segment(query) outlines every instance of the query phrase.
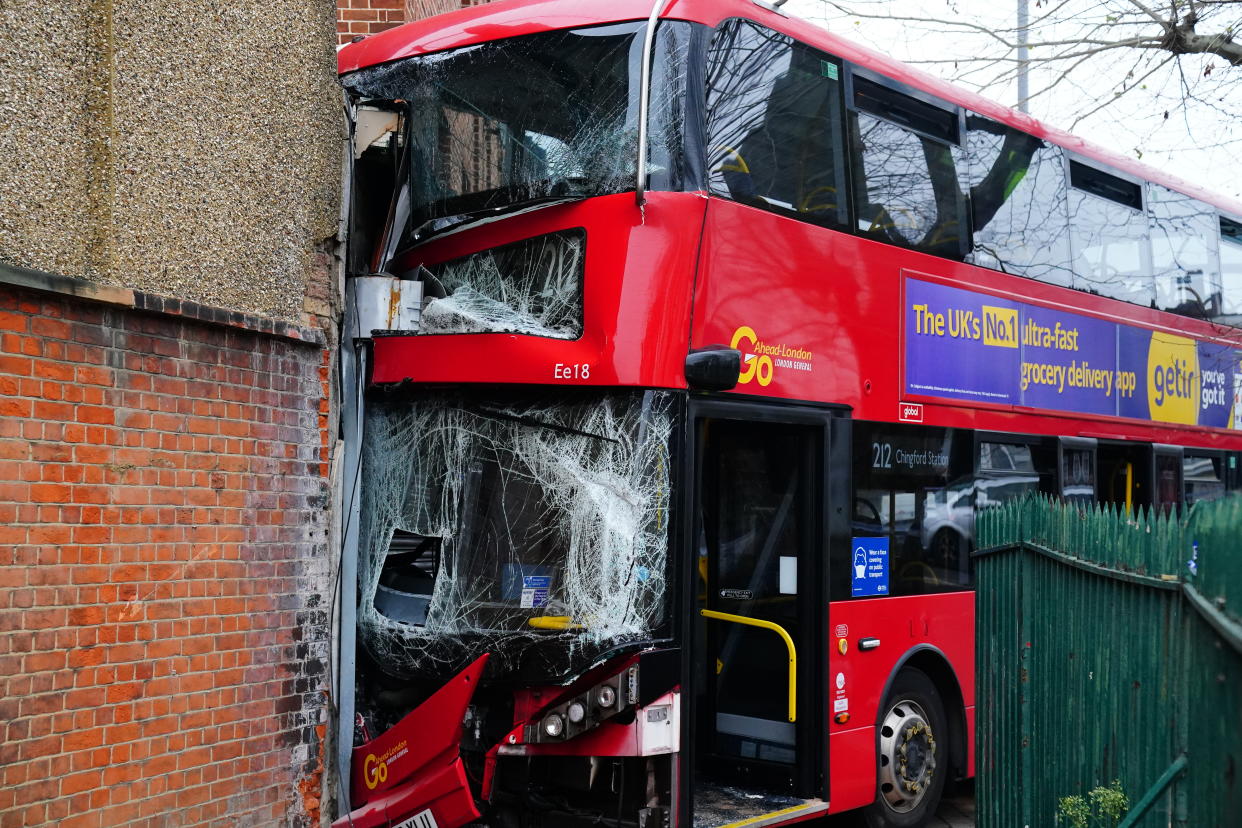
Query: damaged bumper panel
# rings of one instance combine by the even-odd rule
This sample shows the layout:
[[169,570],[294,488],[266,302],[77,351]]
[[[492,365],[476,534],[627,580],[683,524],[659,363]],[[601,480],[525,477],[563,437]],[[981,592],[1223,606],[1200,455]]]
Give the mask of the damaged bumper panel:
[[670,482],[669,444],[675,395],[665,392],[622,391],[550,394],[494,391],[484,392],[398,394],[376,400],[368,409],[361,530],[359,625],[362,642],[383,671],[398,677],[447,675],[482,653],[491,653],[491,669],[507,672],[538,656],[548,660],[540,672],[560,674],[605,648],[649,638],[665,619],[665,580]]
[[403,819],[420,828],[456,828],[479,817],[460,756],[461,723],[489,658],[485,654],[456,676],[384,734],[353,750],[351,762],[351,801],[358,805],[353,812],[335,822],[333,826],[386,826]]
[[400,788],[372,801],[333,823],[334,828],[378,828],[382,826],[409,826],[413,828],[457,828],[479,818],[481,813],[475,808],[462,760],[458,759],[448,766],[428,773]]

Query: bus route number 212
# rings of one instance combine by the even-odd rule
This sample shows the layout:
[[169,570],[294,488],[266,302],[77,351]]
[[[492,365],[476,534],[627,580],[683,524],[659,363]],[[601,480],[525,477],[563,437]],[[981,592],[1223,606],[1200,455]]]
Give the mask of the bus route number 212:
[[591,367],[590,363],[555,363],[553,371],[555,379],[589,379]]

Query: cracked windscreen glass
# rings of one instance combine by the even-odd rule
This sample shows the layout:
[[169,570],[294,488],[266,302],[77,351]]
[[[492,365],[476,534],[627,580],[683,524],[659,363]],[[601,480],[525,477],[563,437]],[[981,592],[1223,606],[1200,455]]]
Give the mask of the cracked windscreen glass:
[[[635,22],[514,37],[398,61],[353,72],[342,79],[347,89],[361,100],[400,101],[407,108],[408,150],[405,167],[408,186],[394,204],[392,247],[398,251],[430,235],[473,219],[534,204],[621,192],[634,187],[637,150],[639,83],[645,24]],[[681,178],[686,56],[690,38],[690,24],[667,20],[659,26],[653,60],[650,115],[650,189],[672,189]]]
[[668,457],[674,395],[663,392],[492,392],[406,394],[378,399],[368,407],[361,528],[359,625],[364,643],[376,662],[391,674],[449,673],[486,651],[500,668],[557,673],[614,645],[650,640],[665,620],[670,461]]

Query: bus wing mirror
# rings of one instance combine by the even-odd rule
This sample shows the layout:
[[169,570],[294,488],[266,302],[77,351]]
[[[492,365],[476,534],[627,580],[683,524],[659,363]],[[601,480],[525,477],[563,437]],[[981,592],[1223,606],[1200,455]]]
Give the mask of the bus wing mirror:
[[717,345],[691,350],[686,357],[685,366],[685,377],[690,388],[697,390],[721,391],[733,389],[737,385],[741,369],[741,352],[736,349]]

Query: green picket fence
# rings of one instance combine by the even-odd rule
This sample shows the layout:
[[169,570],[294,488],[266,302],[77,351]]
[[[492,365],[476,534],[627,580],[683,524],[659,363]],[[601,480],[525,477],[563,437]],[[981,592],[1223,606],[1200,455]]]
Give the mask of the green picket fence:
[[[1242,496],[1196,505],[1180,518],[1141,511],[1133,515],[1105,506],[1077,506],[1037,497],[1012,502],[979,514],[977,565],[977,814],[981,828],[1040,828],[1076,824],[1062,812],[1062,798],[1083,795],[1118,780],[1130,803],[1121,826],[1242,826],[1242,545]],[[1105,818],[1086,822],[1089,826],[1118,824]]]

